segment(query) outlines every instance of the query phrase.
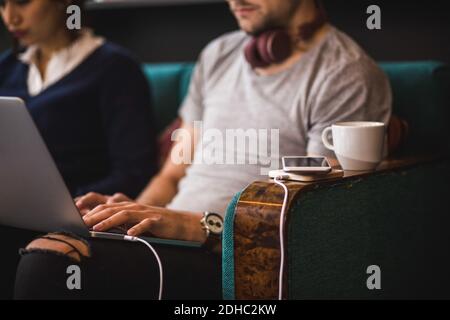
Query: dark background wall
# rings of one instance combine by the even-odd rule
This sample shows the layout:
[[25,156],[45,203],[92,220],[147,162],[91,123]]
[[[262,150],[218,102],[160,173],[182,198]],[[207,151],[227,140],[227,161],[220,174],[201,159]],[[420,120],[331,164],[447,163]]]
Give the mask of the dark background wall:
[[[377,60],[409,60],[434,59],[450,62],[450,11],[447,7],[450,1],[446,0],[424,1],[380,0],[376,1],[356,0],[325,0],[331,21],[354,38]],[[190,61],[195,59],[202,48],[212,39],[226,32],[237,28],[235,21],[229,11],[226,2],[206,4],[143,6],[112,8],[98,8],[89,10],[91,23],[98,33],[130,49],[143,61],[153,62],[170,61]],[[371,4],[378,4],[382,10],[382,31],[371,31],[366,28],[366,9]],[[0,52],[9,46],[4,27],[0,26]]]

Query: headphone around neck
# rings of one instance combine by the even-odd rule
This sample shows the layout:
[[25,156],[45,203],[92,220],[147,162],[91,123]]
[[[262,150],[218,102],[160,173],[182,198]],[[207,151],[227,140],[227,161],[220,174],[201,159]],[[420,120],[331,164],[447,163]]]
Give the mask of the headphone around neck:
[[[275,28],[263,32],[258,35],[253,37],[250,42],[246,45],[244,52],[246,60],[250,64],[252,68],[263,68],[275,63],[280,63],[287,59],[292,53],[293,49],[291,37],[285,29],[279,28]],[[300,41],[309,41],[319,29],[328,22],[326,13],[321,2],[322,1],[316,1],[318,12],[314,20],[299,27],[299,35],[298,37]]]

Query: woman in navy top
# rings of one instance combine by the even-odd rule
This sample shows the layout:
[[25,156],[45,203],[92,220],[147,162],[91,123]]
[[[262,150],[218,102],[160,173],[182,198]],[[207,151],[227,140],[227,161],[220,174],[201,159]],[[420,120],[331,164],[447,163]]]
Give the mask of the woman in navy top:
[[[14,48],[0,55],[0,96],[16,96],[24,100],[56,163],[72,194],[76,196],[92,191],[104,194],[124,193],[130,197],[136,197],[156,171],[156,152],[155,133],[153,129],[149,86],[138,64],[127,51],[94,35],[87,28],[73,31],[66,28],[66,1],[44,0],[0,0],[0,9],[4,23],[14,38]],[[71,1],[81,6],[83,1]]]

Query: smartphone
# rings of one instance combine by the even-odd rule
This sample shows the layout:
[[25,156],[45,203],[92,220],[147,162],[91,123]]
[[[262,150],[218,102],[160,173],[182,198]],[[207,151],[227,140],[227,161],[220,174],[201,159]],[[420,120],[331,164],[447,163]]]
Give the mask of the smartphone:
[[332,169],[326,157],[319,157],[297,156],[286,156],[282,157],[283,171],[287,172],[306,173],[329,173]]

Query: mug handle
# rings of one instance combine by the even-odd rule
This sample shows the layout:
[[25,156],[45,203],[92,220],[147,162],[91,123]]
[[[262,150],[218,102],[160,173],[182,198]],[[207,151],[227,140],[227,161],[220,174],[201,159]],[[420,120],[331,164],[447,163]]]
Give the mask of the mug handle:
[[322,141],[325,147],[330,150],[334,151],[334,147],[330,142],[328,138],[328,135],[329,133],[332,129],[332,127],[328,127],[324,129],[322,133]]

